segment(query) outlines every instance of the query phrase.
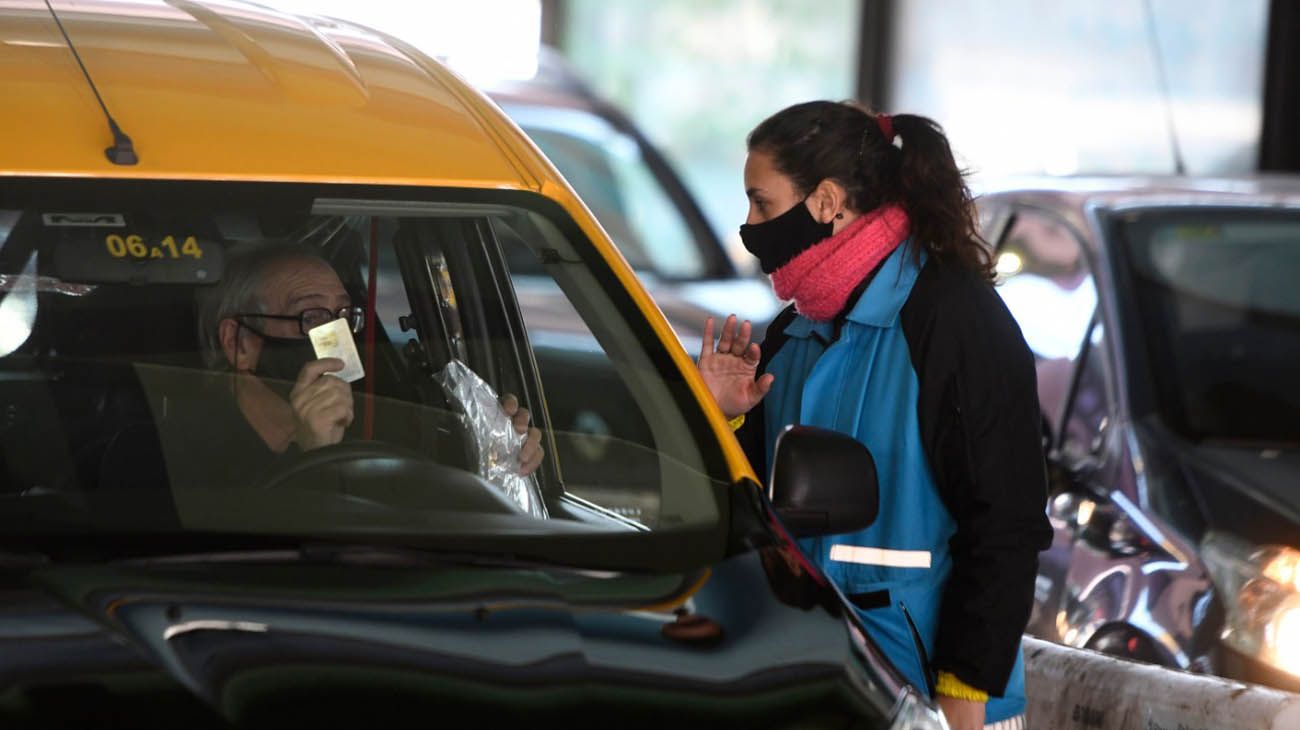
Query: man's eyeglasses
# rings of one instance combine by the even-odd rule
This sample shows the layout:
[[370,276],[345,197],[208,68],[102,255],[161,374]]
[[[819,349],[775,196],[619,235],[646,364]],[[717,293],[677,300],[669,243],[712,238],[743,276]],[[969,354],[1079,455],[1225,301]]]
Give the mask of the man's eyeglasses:
[[353,333],[358,333],[363,329],[365,321],[365,311],[363,307],[354,305],[341,308],[335,311],[323,307],[306,309],[297,315],[276,315],[257,313],[234,314],[235,318],[258,334],[265,336],[262,332],[243,321],[244,318],[256,318],[294,321],[298,322],[300,332],[305,336],[309,330],[337,319],[345,319]]

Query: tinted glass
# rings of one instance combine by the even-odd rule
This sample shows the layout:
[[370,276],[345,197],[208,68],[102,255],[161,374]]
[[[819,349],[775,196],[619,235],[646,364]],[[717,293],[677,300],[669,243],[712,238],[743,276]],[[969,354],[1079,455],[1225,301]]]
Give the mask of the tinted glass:
[[653,434],[625,381],[618,375],[618,367],[552,278],[531,273],[539,264],[519,238],[503,226],[501,238],[511,269],[511,275],[548,401],[556,448],[554,457],[568,492],[596,502],[645,525],[660,523],[662,477]]
[[1119,223],[1132,289],[1128,297],[1135,307],[1161,414],[1175,428],[1194,438],[1300,444],[1300,380],[1295,377],[1300,359],[1300,214],[1293,211],[1188,209],[1127,214]]
[[[0,532],[301,534],[462,536],[479,541],[606,532],[634,538],[647,528],[713,530],[719,522],[719,495],[698,435],[700,417],[643,321],[628,321],[624,291],[605,289],[588,243],[560,231],[577,227],[502,201],[454,202],[433,191],[352,190],[315,186],[15,182],[4,190],[0,229]],[[317,357],[297,318],[310,308],[349,312],[360,306],[366,315],[354,337],[346,320],[335,331],[354,345],[365,376],[345,386],[328,374],[318,380],[303,367]],[[546,292],[556,319],[531,337],[520,321],[509,279],[501,276],[503,244]],[[544,432],[545,461],[531,477],[518,474],[520,437],[499,404],[510,395],[529,409]],[[595,393],[616,409],[603,417],[636,424],[633,444],[618,427],[602,432],[582,409]],[[314,394],[328,395],[347,407],[324,421],[333,438],[322,445],[302,424],[327,402]],[[622,507],[629,489],[654,499],[638,524],[600,506]],[[574,503],[567,481],[593,504]],[[255,333],[236,312],[262,323]],[[599,384],[584,364],[598,363]],[[581,331],[580,341],[558,333]]]

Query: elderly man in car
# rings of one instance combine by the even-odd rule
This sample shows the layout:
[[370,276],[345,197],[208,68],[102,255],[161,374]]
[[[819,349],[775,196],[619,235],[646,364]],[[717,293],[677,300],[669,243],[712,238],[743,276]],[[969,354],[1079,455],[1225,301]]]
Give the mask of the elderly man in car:
[[[199,327],[208,368],[232,372],[228,382],[231,397],[217,398],[212,409],[203,412],[205,441],[224,441],[209,453],[240,456],[212,461],[209,478],[228,483],[249,482],[265,476],[290,452],[312,450],[339,443],[355,417],[352,385],[331,374],[344,368],[344,361],[334,358],[318,359],[306,332],[340,317],[347,320],[355,333],[364,321],[362,308],[354,305],[335,270],[310,246],[281,242],[244,243],[229,253],[221,282],[206,293],[200,304]],[[529,427],[529,413],[512,394],[501,401],[517,432],[527,436],[519,454],[520,474],[531,474],[540,465],[543,456],[540,430]]]

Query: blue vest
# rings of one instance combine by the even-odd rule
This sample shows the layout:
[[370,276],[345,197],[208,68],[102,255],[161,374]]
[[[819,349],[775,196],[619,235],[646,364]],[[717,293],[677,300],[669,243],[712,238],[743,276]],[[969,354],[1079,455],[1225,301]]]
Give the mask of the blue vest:
[[[888,591],[889,606],[857,610],[874,640],[913,685],[925,692],[926,675],[907,619],[909,615],[923,642],[927,656],[933,656],[941,598],[952,565],[947,546],[957,526],[940,498],[922,443],[917,410],[919,384],[898,316],[921,269],[906,243],[890,255],[847,316],[838,339],[827,348],[822,343],[832,337],[832,325],[798,316],[784,329],[789,338],[771,360],[766,370],[777,378],[764,402],[768,464],[777,435],[788,424],[814,425],[851,435],[871,449],[880,483],[880,514],[873,525],[859,532],[800,540],[802,549],[846,595]],[[1023,657],[1019,655],[1003,697],[991,697],[986,709],[986,724],[1024,713]]]

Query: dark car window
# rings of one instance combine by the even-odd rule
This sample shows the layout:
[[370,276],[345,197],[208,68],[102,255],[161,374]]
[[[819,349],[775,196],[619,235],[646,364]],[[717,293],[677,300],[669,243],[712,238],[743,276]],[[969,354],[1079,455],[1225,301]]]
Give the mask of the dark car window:
[[593,113],[577,109],[544,107],[507,103],[504,108],[555,165],[589,207],[635,270],[668,278],[698,278],[708,274],[708,259],[684,215],[649,165],[635,139]]
[[1193,438],[1300,445],[1300,379],[1295,376],[1300,359],[1300,229],[1300,213],[1274,210],[1183,209],[1128,212],[1118,222],[1131,289],[1127,297],[1140,324],[1140,342],[1145,350],[1161,417],[1177,430]]
[[1080,241],[1066,224],[1054,216],[1030,210],[1016,212],[998,247],[999,293],[1018,323],[1036,361],[1040,405],[1053,430],[1061,425],[1077,358],[1082,350],[1085,334],[1096,308],[1097,296],[1093,277],[1088,267]]
[[[625,494],[652,495],[653,505],[635,516],[655,530],[715,529],[720,518],[717,460],[705,456],[698,414],[651,336],[629,321],[622,286],[589,268],[592,252],[545,216],[506,201],[456,202],[431,191],[406,191],[407,199],[387,200],[328,186],[116,183],[10,183],[0,223],[0,533],[9,536],[28,532],[309,534],[457,536],[480,540],[602,531],[627,534],[634,526],[613,516],[604,520],[565,507],[570,491],[598,505],[626,507]],[[258,388],[289,396],[295,383],[231,366],[228,345],[212,308],[232,287],[234,261],[269,242],[306,251],[338,277],[349,306],[363,309],[354,341],[367,373],[351,385],[354,417],[341,443],[316,451],[276,455],[253,426],[245,398]],[[517,443],[496,403],[506,393],[517,395],[547,432],[548,459],[533,477],[513,479]],[[530,280],[543,289],[554,320],[539,319],[526,290],[521,293],[530,328],[520,323],[510,280],[501,276],[501,244],[532,260]],[[296,331],[298,312],[270,312],[250,303],[237,327],[264,327],[275,320]],[[546,519],[520,494],[537,494]]]

